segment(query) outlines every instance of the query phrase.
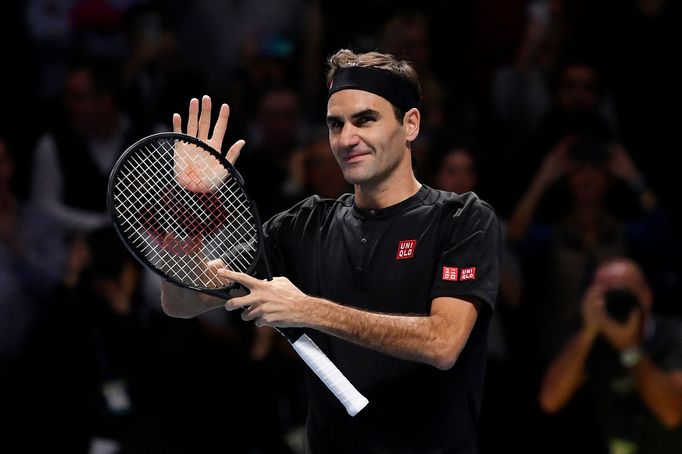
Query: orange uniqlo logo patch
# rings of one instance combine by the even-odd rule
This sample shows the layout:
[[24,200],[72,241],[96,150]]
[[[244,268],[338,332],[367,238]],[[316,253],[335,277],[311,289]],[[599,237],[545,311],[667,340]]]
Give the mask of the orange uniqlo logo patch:
[[459,269],[456,267],[452,267],[444,266],[442,272],[442,280],[451,281],[458,281],[459,275]]
[[399,242],[396,258],[398,260],[405,259],[409,259],[413,258],[416,246],[416,240],[403,240]]
[[465,280],[475,280],[476,276],[476,267],[470,267],[466,268],[462,268],[461,271],[460,276],[460,280],[464,281]]

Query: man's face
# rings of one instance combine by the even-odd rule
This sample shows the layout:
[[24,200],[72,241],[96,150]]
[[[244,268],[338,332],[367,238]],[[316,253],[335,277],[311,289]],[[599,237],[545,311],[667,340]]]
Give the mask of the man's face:
[[366,184],[376,184],[387,179],[404,159],[411,159],[405,145],[407,138],[403,124],[397,121],[391,103],[378,95],[360,90],[347,89],[333,93],[328,102],[327,122],[329,129],[329,139],[332,151],[348,183],[361,185]]
[[436,177],[436,183],[437,189],[440,189],[461,194],[475,189],[477,178],[474,163],[472,157],[466,152],[458,150],[453,150],[446,155],[441,164]]
[[85,130],[89,130],[97,117],[97,110],[98,106],[97,99],[97,93],[90,73],[84,69],[80,69],[69,75],[65,83],[65,88],[64,93],[65,97],[64,102],[73,123],[76,128]]
[[652,295],[643,275],[635,266],[626,261],[617,261],[615,262],[603,265],[597,269],[594,279],[594,284],[600,287],[605,292],[615,289],[624,289],[635,295],[641,307],[647,310],[650,308]]
[[560,104],[565,110],[575,112],[584,112],[591,111],[598,107],[597,73],[591,68],[583,65],[575,65],[569,67],[564,70],[561,76],[558,95]]

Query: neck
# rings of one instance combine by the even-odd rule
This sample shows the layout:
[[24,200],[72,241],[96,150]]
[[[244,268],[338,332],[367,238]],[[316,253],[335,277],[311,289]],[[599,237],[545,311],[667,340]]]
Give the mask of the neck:
[[394,178],[375,184],[355,184],[355,197],[357,206],[364,208],[382,209],[394,205],[403,201],[416,194],[422,186],[417,180],[411,170],[409,175]]

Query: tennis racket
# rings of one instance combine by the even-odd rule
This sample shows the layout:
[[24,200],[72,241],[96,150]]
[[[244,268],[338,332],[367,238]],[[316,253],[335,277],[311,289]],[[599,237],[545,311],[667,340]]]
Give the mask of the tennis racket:
[[[108,206],[116,232],[134,257],[145,267],[175,285],[227,299],[238,284],[228,282],[217,274],[217,268],[224,267],[254,276],[257,268],[264,268],[267,279],[272,279],[263,243],[262,227],[256,206],[245,191],[243,178],[223,154],[196,138],[182,133],[169,132],[150,135],[131,145],[118,159],[111,173],[108,188]],[[302,329],[277,329],[291,344],[296,352],[339,400],[352,417],[369,403]]]

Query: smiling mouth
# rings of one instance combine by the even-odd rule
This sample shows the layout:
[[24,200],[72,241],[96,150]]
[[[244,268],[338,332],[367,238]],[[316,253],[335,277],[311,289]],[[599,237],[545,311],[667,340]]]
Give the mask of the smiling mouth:
[[353,163],[359,161],[362,157],[371,154],[368,152],[353,152],[355,153],[351,153],[344,158],[344,160],[348,163]]

